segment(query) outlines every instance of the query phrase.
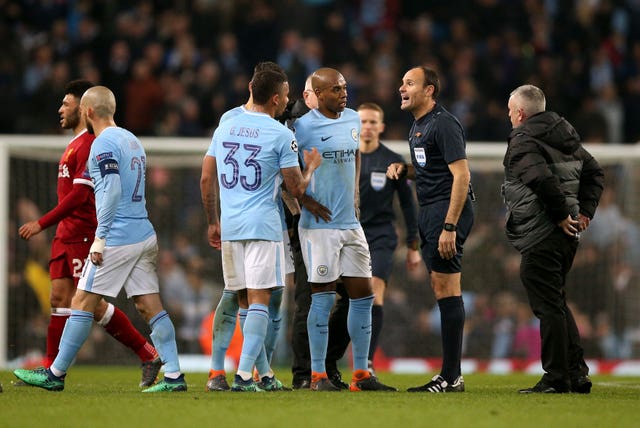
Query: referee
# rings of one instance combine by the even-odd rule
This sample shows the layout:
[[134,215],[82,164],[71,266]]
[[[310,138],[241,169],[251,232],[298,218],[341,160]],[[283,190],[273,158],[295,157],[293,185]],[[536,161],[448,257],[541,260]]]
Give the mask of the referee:
[[443,356],[441,372],[424,385],[409,389],[408,392],[464,392],[464,383],[460,365],[465,314],[461,290],[461,261],[464,243],[472,227],[474,217],[472,204],[473,194],[470,189],[470,173],[466,157],[464,129],[456,118],[436,102],[440,86],[436,71],[420,65],[405,72],[399,92],[401,96],[401,109],[409,112],[416,118],[409,134],[409,142],[412,164],[394,163],[388,167],[387,176],[392,179],[415,178],[420,209],[418,222],[420,231],[422,255],[430,275],[430,282],[440,309]]

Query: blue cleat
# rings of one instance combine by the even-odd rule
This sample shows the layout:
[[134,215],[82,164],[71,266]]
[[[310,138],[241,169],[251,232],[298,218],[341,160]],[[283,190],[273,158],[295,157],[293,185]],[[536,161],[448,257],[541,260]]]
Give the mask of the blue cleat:
[[42,388],[51,391],[62,391],[64,388],[64,380],[65,376],[57,377],[48,369],[42,368],[32,370],[20,369],[14,370],[14,375],[26,384]]
[[231,387],[231,392],[264,392],[252,378],[248,380],[244,381],[240,375],[236,374],[234,378],[234,381]]
[[165,377],[159,382],[149,388],[142,391],[143,393],[168,392],[180,392],[187,391],[187,385],[184,378],[184,374],[181,374],[177,379],[173,379]]

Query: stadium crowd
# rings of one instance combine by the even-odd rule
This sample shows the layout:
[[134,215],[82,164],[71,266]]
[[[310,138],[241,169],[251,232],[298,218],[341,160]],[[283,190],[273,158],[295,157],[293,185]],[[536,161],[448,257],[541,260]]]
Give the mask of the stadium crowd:
[[222,113],[242,103],[253,65],[263,59],[275,59],[286,71],[292,83],[292,93],[301,93],[306,75],[321,66],[339,68],[349,82],[350,106],[370,101],[380,104],[386,113],[388,139],[404,139],[408,120],[396,106],[400,72],[415,64],[428,64],[443,76],[442,102],[461,120],[470,141],[502,141],[508,130],[504,101],[511,89],[524,81],[544,87],[549,103],[582,130],[583,141],[636,142],[640,139],[640,125],[636,119],[640,110],[640,3],[636,0],[617,1],[533,0],[518,2],[503,0],[466,0],[412,2],[397,0],[355,1],[334,0],[142,1],[66,1],[48,2],[8,0],[0,3],[0,107],[0,133],[60,133],[55,108],[65,83],[74,78],[84,78],[111,87],[123,108],[115,119],[139,135],[176,136],[210,136]]
[[[57,111],[66,82],[80,77],[112,88],[119,103],[115,121],[140,136],[210,137],[222,113],[245,102],[252,67],[259,61],[271,58],[283,67],[290,78],[292,99],[302,92],[306,75],[324,65],[340,70],[349,83],[349,107],[371,100],[381,105],[385,113],[385,140],[406,139],[411,118],[399,109],[398,85],[403,71],[416,64],[426,64],[438,70],[443,86],[439,101],[461,120],[469,141],[504,141],[510,130],[505,101],[514,87],[525,81],[544,88],[548,104],[573,122],[586,143],[637,143],[640,137],[640,86],[640,0],[613,1],[543,0],[451,0],[446,2],[310,0],[75,1],[42,2],[6,0],[0,4],[0,133],[46,134],[61,133]],[[637,304],[640,293],[640,231],[621,202],[627,170],[607,170],[608,187],[591,229],[586,233],[569,279],[574,287],[589,287],[572,304],[589,357],[626,358],[640,356],[640,319]],[[528,308],[518,275],[518,257],[504,238],[502,201],[496,196],[502,180],[501,172],[472,172],[480,206],[474,229],[465,247],[465,305],[468,311],[463,354],[469,357],[535,357],[539,355],[538,324]],[[199,322],[186,314],[207,315],[201,298],[212,308],[222,288],[219,257],[206,246],[206,226],[197,189],[198,170],[150,168],[148,179],[148,208],[164,251],[159,271],[169,311],[175,316],[181,350],[196,350]],[[425,285],[428,276],[424,268],[412,273],[396,267],[384,308],[390,319],[381,338],[381,350],[389,356],[435,356],[439,350],[437,305]],[[46,336],[46,324],[39,318],[35,295],[20,283],[35,280],[23,277],[19,269],[10,275],[10,308],[27,308],[23,313],[10,315],[11,320],[26,318],[12,327],[17,347],[9,350],[11,359],[22,355]],[[36,242],[27,247],[12,236],[13,253],[21,269],[34,260],[46,266],[48,243]],[[30,194],[18,184],[11,190],[16,224],[33,216],[34,204],[20,198]],[[41,210],[52,204],[47,193],[35,202]],[[403,266],[404,252],[396,252],[396,266]],[[25,168],[23,161],[13,159],[11,168]],[[408,306],[417,314],[407,320]],[[97,350],[89,358],[107,355]],[[606,226],[616,224],[614,234]]]

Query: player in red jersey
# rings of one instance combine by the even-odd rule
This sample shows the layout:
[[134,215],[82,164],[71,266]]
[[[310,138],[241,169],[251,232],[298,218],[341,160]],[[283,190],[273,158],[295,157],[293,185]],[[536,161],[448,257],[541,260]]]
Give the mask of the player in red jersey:
[[[58,205],[37,220],[26,223],[19,228],[19,235],[26,240],[57,223],[57,230],[52,244],[49,268],[51,283],[51,313],[47,337],[47,368],[52,363],[57,354],[64,326],[71,313],[70,304],[92,243],[97,224],[93,185],[86,168],[87,161],[91,146],[95,136],[89,133],[79,111],[79,103],[83,93],[94,85],[86,80],[75,80],[68,84],[59,110],[61,127],[73,131],[74,137],[68,145],[61,158],[58,169],[57,191]],[[142,372],[141,387],[147,387],[155,382],[162,363],[155,348],[138,332],[124,313],[109,303],[102,299],[94,314],[94,319],[112,336],[135,352],[142,362]]]

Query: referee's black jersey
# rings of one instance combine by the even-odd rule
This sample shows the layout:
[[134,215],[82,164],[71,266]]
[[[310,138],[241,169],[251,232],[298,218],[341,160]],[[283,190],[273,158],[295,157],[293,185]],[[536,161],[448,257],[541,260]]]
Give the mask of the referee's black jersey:
[[460,159],[466,159],[466,149],[465,134],[462,126],[458,120],[442,106],[436,104],[434,109],[419,119],[415,120],[409,135],[409,141],[412,163],[415,169],[418,201],[421,206],[450,198],[452,187],[453,176],[448,168],[448,164]]
[[397,192],[407,228],[407,243],[411,242],[417,238],[417,225],[416,210],[411,187],[406,179],[396,180],[391,180],[386,177],[387,166],[392,163],[399,162],[404,163],[403,158],[399,155],[380,143],[379,147],[371,153],[361,153],[361,165],[359,181],[360,197],[360,221],[363,228],[394,222],[393,200],[395,191]]

